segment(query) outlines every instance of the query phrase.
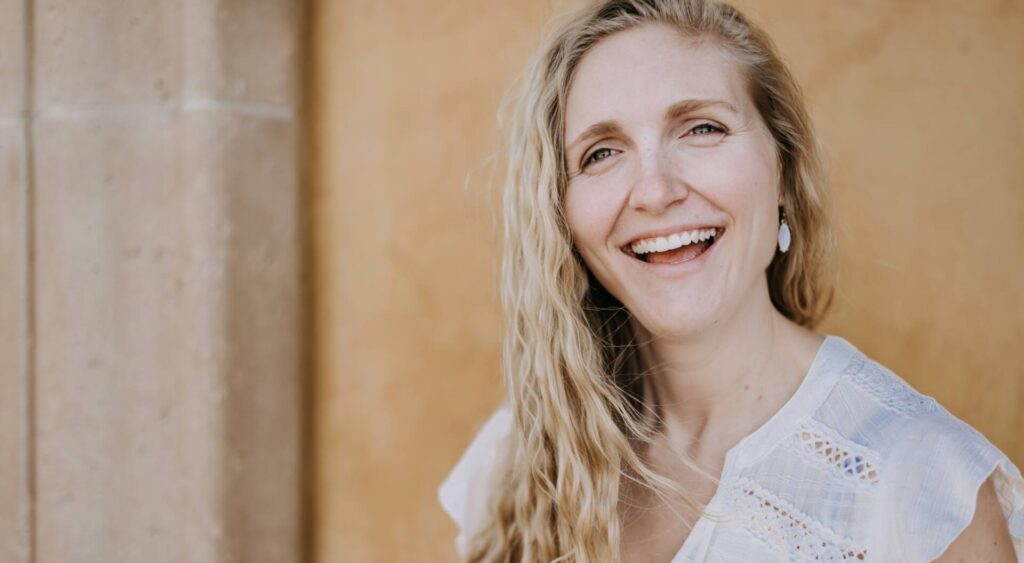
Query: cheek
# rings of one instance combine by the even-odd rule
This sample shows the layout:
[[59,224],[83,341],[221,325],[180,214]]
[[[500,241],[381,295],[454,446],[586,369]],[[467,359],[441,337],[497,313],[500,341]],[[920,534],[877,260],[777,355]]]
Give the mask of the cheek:
[[747,146],[737,150],[720,153],[717,158],[708,162],[704,172],[715,177],[715,185],[723,186],[723,193],[731,198],[743,200],[773,198],[777,172],[771,155],[764,154],[763,149]]
[[592,183],[588,185],[571,186],[566,195],[564,204],[567,224],[573,239],[573,245],[587,267],[601,285],[614,294],[619,284],[615,273],[614,257],[608,249],[608,240],[614,229],[620,211],[611,198],[602,196],[602,192]]
[[573,185],[567,191],[564,204],[567,224],[579,250],[583,253],[604,245],[613,227],[618,213],[613,203],[606,197],[601,197],[601,192],[597,189],[587,189],[589,186]]
[[701,163],[701,177],[696,184],[716,187],[704,193],[717,207],[730,211],[736,221],[741,223],[750,222],[749,227],[757,231],[763,230],[766,217],[771,218],[776,213],[778,193],[777,167],[771,149],[754,144],[735,148],[738,150],[723,151]]
[[774,155],[759,151],[750,153],[745,161],[733,163],[735,180],[732,184],[735,188],[730,195],[734,204],[742,216],[737,218],[745,223],[748,253],[745,259],[753,271],[763,271],[773,258],[777,241],[778,187],[777,167],[773,161]]
[[749,213],[753,222],[752,227],[756,231],[766,235],[777,228],[777,221],[779,190],[778,168],[774,159],[774,154],[766,154],[763,150],[747,161],[743,168],[737,168],[739,174],[747,178],[745,194]]

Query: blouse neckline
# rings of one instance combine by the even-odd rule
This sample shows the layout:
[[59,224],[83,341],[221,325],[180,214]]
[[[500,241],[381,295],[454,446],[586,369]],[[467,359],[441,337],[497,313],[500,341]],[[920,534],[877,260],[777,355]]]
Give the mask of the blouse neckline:
[[[742,468],[756,462],[768,454],[797,427],[800,421],[812,415],[826,399],[839,379],[843,370],[857,349],[842,337],[826,334],[802,381],[795,392],[772,417],[728,450],[717,489],[708,504],[708,510],[714,512],[720,508],[727,486],[735,479]],[[701,516],[698,520],[674,557],[672,563],[690,560],[687,552],[697,549],[707,550],[707,538],[714,523]]]
[[734,458],[733,465],[745,466],[755,462],[770,453],[778,443],[792,432],[799,421],[811,416],[826,399],[839,379],[841,372],[856,349],[842,337],[826,334],[801,383],[794,393],[772,417],[729,449],[726,456],[725,468],[729,468],[730,456]]

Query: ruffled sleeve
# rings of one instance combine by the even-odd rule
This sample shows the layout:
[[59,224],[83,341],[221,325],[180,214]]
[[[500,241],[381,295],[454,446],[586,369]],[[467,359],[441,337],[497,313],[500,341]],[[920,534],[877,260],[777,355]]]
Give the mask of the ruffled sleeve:
[[465,559],[468,549],[468,540],[479,528],[486,513],[489,496],[489,492],[493,489],[493,480],[504,442],[509,436],[513,423],[511,411],[505,406],[500,406],[490,417],[478,432],[460,459],[438,489],[439,502],[459,528],[455,541],[455,548],[461,559]]
[[900,561],[917,562],[930,562],[939,557],[970,523],[973,519],[979,488],[992,474],[995,491],[1006,519],[1018,561],[1024,562],[1024,478],[1011,460],[976,430],[938,405],[935,410],[908,423],[902,430],[903,436],[892,458],[893,465],[888,472],[892,480],[890,492],[894,503],[893,542]]

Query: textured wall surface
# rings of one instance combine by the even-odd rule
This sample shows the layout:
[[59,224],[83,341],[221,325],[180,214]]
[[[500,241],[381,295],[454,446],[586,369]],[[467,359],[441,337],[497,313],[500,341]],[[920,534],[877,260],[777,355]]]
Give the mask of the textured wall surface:
[[808,1],[758,2],[752,0],[739,3],[772,32],[806,90],[831,169],[832,188],[836,194],[841,251],[840,284],[832,315],[823,329],[843,335],[982,432],[1021,466],[1024,460],[1024,350],[1019,346],[1024,330],[1024,190],[1024,34],[1024,3],[989,0],[977,2],[871,2],[827,5]]
[[189,0],[185,2],[131,3],[27,0],[0,4],[0,308],[0,560],[15,562],[146,562],[297,561],[301,558],[301,349],[302,343],[298,133],[300,9],[289,1]]
[[[568,2],[366,2],[314,1],[312,97],[317,275],[316,555],[319,561],[434,561],[452,558],[453,527],[436,503],[436,488],[500,396],[499,345],[501,327],[496,291],[498,247],[486,190],[489,158],[499,145],[494,115],[503,91],[512,83],[550,15]],[[770,31],[804,87],[828,157],[840,216],[841,282],[832,315],[821,330],[843,336],[979,429],[1020,465],[1024,465],[1024,352],[1019,345],[1024,328],[1024,138],[1024,3],[995,0],[973,2],[745,0],[736,3]]]
[[30,485],[31,457],[29,398],[30,386],[30,294],[28,265],[29,244],[27,135],[28,131],[26,88],[28,84],[25,64],[27,35],[22,0],[0,0],[0,561],[27,562],[31,541],[30,533],[31,497]]
[[318,561],[435,561],[448,553],[453,528],[437,512],[435,487],[473,427],[498,400],[500,327],[496,279],[499,255],[487,188],[491,168],[486,160],[499,144],[494,115],[503,91],[539,32],[545,9],[536,3],[452,2],[317,2],[313,6],[314,46],[311,112],[317,302],[315,306],[317,362],[316,405],[316,555]]

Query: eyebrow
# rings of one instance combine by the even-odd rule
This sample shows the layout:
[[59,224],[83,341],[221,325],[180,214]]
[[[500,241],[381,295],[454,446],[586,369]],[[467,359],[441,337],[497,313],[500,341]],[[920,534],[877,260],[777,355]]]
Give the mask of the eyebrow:
[[[703,108],[713,106],[720,106],[737,116],[740,112],[731,104],[723,100],[709,99],[686,99],[673,104],[665,111],[665,121],[671,121],[677,119],[684,115]],[[618,132],[622,129],[615,120],[608,120],[593,124],[585,130],[570,143],[566,147],[567,152],[586,139]]]

